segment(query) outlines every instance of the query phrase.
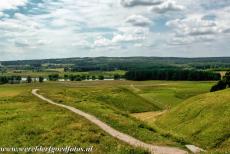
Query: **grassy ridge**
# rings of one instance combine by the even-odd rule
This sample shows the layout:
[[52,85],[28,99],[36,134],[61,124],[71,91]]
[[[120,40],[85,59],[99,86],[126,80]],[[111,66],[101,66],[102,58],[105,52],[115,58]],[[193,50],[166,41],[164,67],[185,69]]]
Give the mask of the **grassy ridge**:
[[163,129],[173,133],[184,137],[194,143],[196,143],[200,146],[209,149],[220,149],[224,151],[230,151],[230,94],[230,90],[221,91],[213,93],[209,93],[197,96],[187,100],[181,104],[174,108],[168,113],[159,118],[156,122],[157,125]]
[[50,147],[48,146],[61,147],[69,146],[78,147],[87,147],[94,146],[94,153],[106,153],[115,154],[113,153],[127,154],[132,152],[137,153],[144,153],[144,151],[133,148],[113,138],[102,131],[100,129],[83,118],[61,108],[53,106],[41,101],[35,97],[31,95],[31,90],[34,85],[8,85],[0,86],[0,147],[26,147],[37,146]]

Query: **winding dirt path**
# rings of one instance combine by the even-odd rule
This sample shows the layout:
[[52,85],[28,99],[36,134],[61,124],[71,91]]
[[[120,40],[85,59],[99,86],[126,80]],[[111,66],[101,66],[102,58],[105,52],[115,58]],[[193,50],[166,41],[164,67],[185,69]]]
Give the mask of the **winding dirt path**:
[[36,96],[42,100],[54,105],[64,108],[65,108],[85,118],[93,123],[112,136],[122,141],[127,143],[132,146],[136,147],[140,147],[145,149],[149,151],[153,154],[187,154],[189,153],[185,151],[178,148],[169,147],[163,146],[157,146],[145,143],[133,137],[116,130],[105,123],[96,118],[96,117],[77,109],[73,107],[61,104],[56,103],[53,101],[49,99],[48,99],[41,95],[37,93],[38,89],[34,89],[33,91],[32,89],[32,94]]

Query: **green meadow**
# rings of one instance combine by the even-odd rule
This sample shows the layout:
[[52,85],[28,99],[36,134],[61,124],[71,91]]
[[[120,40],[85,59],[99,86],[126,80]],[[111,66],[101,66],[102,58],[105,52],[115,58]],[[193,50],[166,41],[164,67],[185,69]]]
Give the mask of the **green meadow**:
[[159,145],[165,145],[177,147],[184,149],[186,144],[194,144],[209,151],[223,152],[229,149],[229,118],[229,90],[213,93],[209,93],[210,88],[215,82],[168,81],[82,81],[80,82],[50,82],[14,85],[8,85],[0,86],[0,115],[1,113],[0,137],[7,140],[0,140],[0,146],[31,146],[35,145],[50,146],[63,146],[68,145],[85,147],[94,145],[95,149],[95,153],[146,153],[146,151],[133,148],[124,143],[113,138],[101,130],[96,126],[83,118],[66,110],[48,104],[31,95],[31,89],[40,89],[39,93],[50,99],[58,103],[70,105],[91,114],[118,130],[148,143]]
[[[50,147],[50,146],[57,147],[63,147],[68,146],[77,147],[81,147],[85,148],[93,146],[93,153],[120,153],[122,154],[127,153],[145,153],[145,151],[138,149],[134,149],[128,145],[117,140],[111,137],[94,125],[89,122],[83,118],[64,109],[50,105],[45,102],[41,101],[35,97],[31,93],[33,86],[26,84],[24,85],[8,85],[0,86],[0,147],[33,147],[37,146]],[[38,87],[35,84],[34,87]]]

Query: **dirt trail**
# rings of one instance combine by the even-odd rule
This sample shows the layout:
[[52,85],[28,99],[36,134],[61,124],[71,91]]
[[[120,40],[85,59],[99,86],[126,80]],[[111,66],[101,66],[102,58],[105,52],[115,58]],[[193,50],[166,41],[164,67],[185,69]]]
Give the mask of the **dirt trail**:
[[189,153],[185,151],[178,148],[163,146],[157,146],[145,143],[133,137],[123,133],[111,127],[105,123],[96,118],[96,117],[77,109],[73,107],[61,104],[56,103],[53,101],[44,97],[41,95],[37,93],[38,89],[34,89],[33,91],[32,89],[32,94],[45,101],[49,103],[60,107],[65,108],[85,118],[95,124],[103,130],[112,136],[122,141],[127,143],[132,146],[136,147],[140,147],[145,149],[149,151],[153,154],[187,154]]

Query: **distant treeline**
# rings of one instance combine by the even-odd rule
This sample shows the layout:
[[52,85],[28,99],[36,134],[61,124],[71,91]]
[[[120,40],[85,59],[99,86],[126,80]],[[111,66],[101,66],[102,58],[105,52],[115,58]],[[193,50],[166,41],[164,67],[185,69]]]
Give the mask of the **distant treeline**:
[[69,67],[65,67],[64,70],[66,72],[81,72],[98,71],[108,71],[123,70],[127,71],[133,69],[140,69],[144,68],[155,69],[172,68],[177,68],[177,67],[164,64],[147,63],[141,62],[140,63],[136,62],[117,62],[119,63],[97,64],[91,64],[84,63],[80,65],[76,65]]
[[[99,76],[91,75],[93,76],[87,75],[79,75],[69,74],[65,74],[64,76],[64,80],[76,81],[89,80],[96,80],[96,79],[100,80],[104,80],[106,78],[102,75],[97,75]],[[51,81],[56,81],[61,78],[59,76],[58,74],[51,74],[53,75],[49,75],[48,78]],[[114,78],[114,80],[118,80],[122,78],[124,77],[118,74],[114,74],[113,80]]]
[[[22,77],[20,76],[0,76],[0,84],[17,84],[21,83],[22,79]],[[31,76],[27,76],[26,81],[24,82],[31,83],[33,81],[32,77]],[[44,78],[42,77],[38,77],[38,81],[41,82],[45,81],[44,80]],[[35,81],[36,81],[36,79],[34,80]]]
[[20,83],[22,79],[21,76],[0,76],[0,84],[7,84],[7,83],[11,84],[15,84]]
[[128,71],[125,76],[128,80],[144,81],[145,80],[179,80],[198,81],[204,81],[215,80],[219,80],[221,79],[221,75],[218,73],[208,72],[204,71],[186,70],[178,70],[166,69],[163,69],[159,70],[136,70]]
[[[105,79],[104,75],[100,75],[96,76],[92,75],[93,76],[87,75],[83,75],[65,74],[64,77],[64,80],[68,81],[74,81],[91,80],[103,80]],[[21,83],[22,79],[22,77],[20,76],[0,76],[0,84],[17,84]],[[38,82],[42,82],[44,81],[44,77],[40,77],[42,76],[35,78],[30,77],[32,76],[27,76],[25,81],[24,82],[30,83],[38,81]],[[63,78],[58,75],[60,74],[50,74],[46,80],[53,81],[58,81],[59,79],[63,79]],[[114,74],[113,79],[116,80],[121,80],[119,79],[123,78],[125,77],[118,74]]]
[[53,59],[35,60],[13,61],[8,61],[0,62],[6,69],[17,70],[28,70],[41,71],[46,69],[61,68],[65,68],[65,71],[72,72],[102,71],[124,70],[141,69],[146,68],[151,69],[168,68],[198,69],[198,70],[217,69],[230,69],[230,57],[196,58],[187,58],[165,57],[94,57],[86,57],[84,58],[75,58]]

